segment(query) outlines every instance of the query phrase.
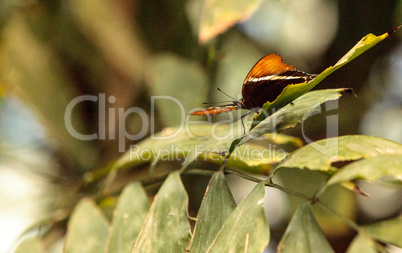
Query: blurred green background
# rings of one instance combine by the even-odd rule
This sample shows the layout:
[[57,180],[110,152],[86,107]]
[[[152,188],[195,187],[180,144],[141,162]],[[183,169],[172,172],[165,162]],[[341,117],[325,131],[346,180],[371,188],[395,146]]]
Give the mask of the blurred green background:
[[[122,0],[49,1],[41,0],[0,0],[0,185],[0,252],[6,251],[14,244],[17,237],[26,227],[42,218],[56,207],[66,205],[69,198],[75,199],[72,189],[85,173],[109,164],[122,155],[118,148],[127,148],[138,140],[119,139],[125,130],[134,135],[142,133],[145,137],[164,128],[181,124],[183,115],[177,104],[169,100],[157,100],[153,108],[151,96],[173,96],[182,103],[186,115],[191,109],[202,107],[203,101],[220,101],[229,99],[216,90],[217,86],[235,98],[240,95],[242,82],[253,64],[266,54],[277,53],[283,56],[286,62],[307,73],[319,73],[342,57],[355,43],[368,33],[382,34],[402,24],[402,1],[392,0],[351,1],[345,0],[300,0],[230,1],[174,0],[170,1]],[[354,88],[358,98],[346,95],[329,114],[339,116],[338,135],[359,133],[384,137],[402,143],[402,54],[401,33],[400,31],[332,75],[319,85],[317,89],[345,87]],[[367,184],[366,191],[372,194],[371,198],[357,198],[357,202],[346,204],[358,221],[365,222],[377,220],[397,214],[402,209],[401,192]],[[99,102],[89,101],[79,103],[72,112],[73,127],[82,134],[106,133],[105,137],[89,141],[77,140],[67,131],[64,119],[66,108],[73,99],[83,95],[99,96],[106,95],[106,109],[114,110],[115,116],[107,113],[105,119],[100,118]],[[286,133],[315,140],[327,137],[325,114],[313,116],[304,123],[304,133],[300,126]],[[269,199],[279,203],[275,208],[267,209],[271,225],[281,231],[287,218],[285,202],[273,192]],[[203,34],[211,19],[220,15],[228,19],[217,21],[218,35],[205,42],[200,42],[199,33]],[[134,113],[127,116],[118,113],[119,108],[126,110],[134,107],[142,109],[147,117]],[[238,201],[246,192],[234,178],[233,189]],[[350,238],[350,233],[340,228],[339,233],[331,235],[333,241]],[[303,188],[303,174],[292,185]],[[197,178],[187,177],[187,181],[196,185]],[[200,185],[202,194],[205,183]],[[391,207],[384,211],[384,204]]]

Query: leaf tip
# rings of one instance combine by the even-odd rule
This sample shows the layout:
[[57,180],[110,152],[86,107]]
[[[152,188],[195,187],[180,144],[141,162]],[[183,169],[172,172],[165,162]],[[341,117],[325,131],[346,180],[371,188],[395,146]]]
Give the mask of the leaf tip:
[[344,88],[343,90],[342,88],[342,93],[346,93],[354,95],[356,98],[357,96],[354,92],[353,88]]
[[354,192],[365,197],[370,197],[370,195],[364,192],[356,185],[355,184],[352,190]]
[[393,29],[387,33],[388,36],[394,33],[402,27],[402,25],[399,26]]

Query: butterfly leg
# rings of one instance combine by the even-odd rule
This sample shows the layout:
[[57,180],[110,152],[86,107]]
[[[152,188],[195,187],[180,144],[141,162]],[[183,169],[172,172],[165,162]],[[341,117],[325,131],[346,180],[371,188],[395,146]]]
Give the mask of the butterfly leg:
[[261,108],[254,108],[252,109],[244,115],[241,116],[241,120],[243,128],[243,134],[247,133],[246,132],[245,125],[243,121],[243,117],[244,118],[248,116],[252,113],[256,112]]
[[241,121],[243,129],[243,133],[245,136],[245,126],[243,120],[243,118],[247,116],[249,113],[246,114],[242,116],[241,117]]

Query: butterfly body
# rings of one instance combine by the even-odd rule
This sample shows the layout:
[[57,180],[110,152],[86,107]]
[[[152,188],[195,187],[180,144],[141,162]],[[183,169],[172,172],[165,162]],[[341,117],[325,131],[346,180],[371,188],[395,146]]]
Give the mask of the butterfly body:
[[242,92],[243,98],[233,102],[233,104],[207,108],[189,114],[192,115],[201,115],[216,114],[241,109],[255,110],[262,107],[267,101],[273,102],[281,93],[285,87],[291,84],[303,83],[312,80],[315,76],[297,70],[292,66],[284,63],[282,57],[276,54],[271,54],[262,58],[255,64],[246,77],[243,83]]

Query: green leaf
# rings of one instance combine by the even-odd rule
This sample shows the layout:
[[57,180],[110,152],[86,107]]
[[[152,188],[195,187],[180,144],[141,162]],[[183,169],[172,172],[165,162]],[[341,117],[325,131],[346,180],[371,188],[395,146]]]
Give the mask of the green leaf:
[[133,253],[140,252],[185,252],[190,242],[190,227],[187,215],[188,197],[180,178],[180,175],[177,171],[169,175],[158,192],[152,204],[138,238],[134,247]]
[[106,253],[110,253],[131,252],[145,220],[150,205],[146,193],[140,183],[135,182],[130,184],[125,187],[119,198],[117,206],[113,213],[114,215],[106,247]]
[[209,253],[234,252],[254,252],[259,253],[263,251],[268,244],[270,235],[268,222],[265,214],[264,203],[264,199],[265,191],[263,183],[259,183],[246,197],[236,208],[227,219],[212,245],[210,247],[207,252]]
[[205,0],[204,3],[200,24],[200,29],[199,38],[201,43],[204,43],[212,38],[225,31],[230,27],[234,25],[239,22],[243,21],[251,16],[256,10],[262,1],[260,0]]
[[222,172],[217,172],[212,177],[199,210],[193,238],[191,243],[190,252],[192,253],[201,252],[206,252],[209,247],[222,227],[226,220],[235,208],[236,204],[228,186],[225,180],[225,178]]
[[[227,163],[227,167],[236,169],[237,170],[257,174],[268,174],[272,167],[274,165],[286,157],[288,153],[283,150],[277,150],[271,146],[268,147],[256,144],[253,143],[239,147],[233,151]],[[226,157],[220,154],[216,153],[204,153],[199,155],[198,160],[207,161],[218,165],[222,165]]]
[[290,145],[296,148],[299,148],[303,146],[304,144],[302,139],[301,138],[283,134],[273,133],[269,133],[271,134],[264,134],[265,138],[266,137],[271,141],[276,144],[283,144]]
[[291,220],[278,246],[278,252],[284,253],[289,252],[293,253],[296,252],[317,252],[321,253],[326,252],[334,252],[317,223],[311,210],[310,204],[306,203],[302,203],[296,211]]
[[280,162],[272,173],[272,175],[279,169],[284,167],[304,169],[323,171],[330,171],[332,168],[331,163],[357,160],[359,159],[386,155],[397,154],[402,154],[402,145],[398,143],[385,139],[379,137],[359,135],[350,135],[325,139],[311,143],[293,152]]
[[328,101],[335,100],[339,98],[344,91],[348,91],[348,89],[328,89],[326,90],[319,90],[310,92],[297,99],[290,104],[289,104],[267,118],[260,123],[254,128],[245,136],[242,139],[238,145],[241,145],[264,134],[273,132],[283,130],[287,128],[293,127],[311,115],[320,110],[320,105]]
[[[190,124],[185,127],[180,127],[174,128],[168,127],[150,137],[147,138],[135,145],[132,145],[129,150],[116,161],[113,165],[94,172],[86,173],[84,177],[87,182],[90,182],[106,175],[112,171],[124,169],[130,167],[134,167],[149,163],[153,166],[161,161],[182,161],[184,165],[188,165],[201,154],[205,151],[212,150],[216,152],[225,151],[230,144],[232,136],[241,135],[241,123],[232,125],[224,124],[215,125],[205,124],[198,124]],[[229,136],[226,138],[215,139],[215,136]]]
[[19,244],[15,250],[14,253],[28,253],[26,252],[33,253],[43,253],[45,252],[40,242],[37,238],[33,237],[30,237],[25,239],[21,242]]
[[[301,96],[309,91],[317,85],[324,79],[338,69],[348,63],[386,38],[392,33],[394,33],[399,27],[389,32],[379,36],[376,36],[372,34],[369,34],[364,37],[346,54],[333,66],[329,67],[322,72],[318,75],[311,81],[298,84],[292,84],[285,87],[281,94],[272,102],[268,102],[263,105],[263,110],[270,113],[278,110],[297,98]],[[253,128],[260,122],[266,118],[266,114],[262,112],[255,118],[251,128]]]
[[353,180],[360,179],[372,182],[384,176],[388,175],[392,176],[397,179],[402,180],[402,155],[382,155],[384,156],[373,157],[363,160],[357,161],[345,166],[329,179],[327,185],[331,185],[334,184]]
[[359,233],[353,240],[349,247],[347,251],[347,253],[362,253],[360,252],[369,253],[377,253],[375,242],[372,239],[361,233]]
[[198,107],[204,102],[207,95],[208,80],[205,71],[198,65],[194,62],[179,57],[172,54],[160,54],[151,61],[149,69],[147,73],[147,78],[152,96],[154,96],[154,102],[159,115],[165,125],[170,126],[182,125],[188,112],[192,109]]
[[68,224],[66,238],[64,248],[66,253],[93,253],[104,252],[106,242],[108,233],[108,223],[104,216],[96,205],[92,199],[82,199],[77,205],[72,214]]
[[[183,162],[184,167],[188,165],[196,159],[217,164],[225,158],[219,154],[226,153],[231,144],[232,139],[240,137],[244,131],[240,122],[233,124],[191,124],[183,128],[166,128],[152,136],[134,145],[112,165],[93,172],[86,173],[84,177],[87,183],[107,175],[112,171],[116,171],[134,167],[149,163],[153,166],[159,162],[179,161]],[[284,136],[280,134],[266,135],[270,142],[265,139],[260,142],[255,142],[247,148],[240,149],[229,161],[229,166],[233,168],[253,173],[262,174],[267,174],[270,170],[272,164],[275,164],[284,158],[287,154],[280,146],[279,144],[300,145],[300,140]],[[258,159],[254,159],[252,154],[262,155]],[[273,143],[279,145],[270,145],[269,142]]]
[[225,152],[230,145],[231,139],[241,135],[241,123],[231,125],[227,124],[197,124],[189,125],[185,127],[173,128],[165,128],[160,132],[142,141],[137,145],[131,147],[131,149],[127,152],[114,164],[113,169],[119,169],[128,167],[141,165],[145,163],[152,163],[153,165],[161,161],[167,161],[182,160],[184,165],[188,165],[200,155],[211,152],[217,153],[221,152]]
[[317,196],[322,193],[325,189],[331,185],[337,184],[354,180],[364,180],[372,182],[384,176],[388,175],[393,177],[402,181],[402,155],[383,155],[375,157],[371,157],[366,159],[357,161],[347,165],[337,172],[330,178],[322,189],[320,189],[320,193]]
[[363,231],[369,234],[378,240],[379,240],[386,243],[392,244],[398,247],[402,248],[402,235],[401,231],[402,225],[402,216],[399,216],[395,218],[382,221],[362,227]]

